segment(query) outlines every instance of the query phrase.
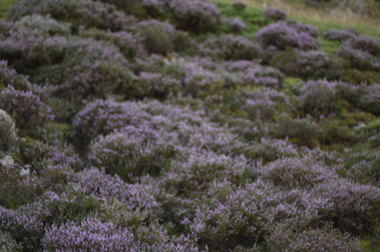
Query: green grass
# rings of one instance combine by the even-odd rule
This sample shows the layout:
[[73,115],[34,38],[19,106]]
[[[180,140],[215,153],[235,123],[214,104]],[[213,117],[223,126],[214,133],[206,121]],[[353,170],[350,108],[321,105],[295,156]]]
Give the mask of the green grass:
[[12,5],[18,1],[19,0],[0,0],[0,19],[6,19],[6,15],[7,13],[10,9]]

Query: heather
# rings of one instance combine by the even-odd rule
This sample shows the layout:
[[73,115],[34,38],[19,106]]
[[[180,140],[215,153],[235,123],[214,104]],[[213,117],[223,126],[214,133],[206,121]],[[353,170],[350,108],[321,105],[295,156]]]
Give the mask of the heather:
[[378,251],[380,204],[379,174],[380,85],[378,77],[380,48],[378,36],[346,27],[325,26],[293,20],[293,12],[272,6],[263,10],[241,2],[165,0],[101,0],[21,0],[10,9],[6,20],[0,20],[0,251],[343,251]]

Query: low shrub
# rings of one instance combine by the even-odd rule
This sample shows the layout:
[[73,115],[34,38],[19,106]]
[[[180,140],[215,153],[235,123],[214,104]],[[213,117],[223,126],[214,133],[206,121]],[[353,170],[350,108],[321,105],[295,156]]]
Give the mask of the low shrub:
[[374,59],[372,55],[368,52],[360,49],[355,49],[349,46],[343,45],[342,47],[338,49],[336,55],[348,61],[351,67],[354,68],[361,70],[372,70],[374,66]]
[[380,99],[380,84],[375,84],[373,85],[364,86],[364,93],[360,100],[360,102],[359,107],[363,110],[367,112],[369,112],[379,117],[380,113],[380,107],[379,103]]
[[8,251],[13,252],[22,251],[22,246],[15,241],[9,233],[0,231],[0,249],[3,251]]
[[275,21],[284,20],[287,18],[287,13],[281,9],[280,8],[272,7],[268,7],[264,12],[264,16]]
[[220,13],[218,9],[215,5],[211,3],[198,0],[183,1],[181,0],[174,0],[170,2],[170,7],[174,14],[176,18],[178,28],[181,29],[196,33],[199,33],[217,30],[221,22],[220,19]]
[[323,79],[334,80],[341,79],[344,74],[344,67],[342,63],[337,59],[329,57],[325,52],[321,51],[309,51],[305,52],[301,51],[290,51],[288,52],[283,52],[276,55],[274,57],[271,61],[270,64],[281,71],[287,75],[300,77],[306,79]]
[[17,90],[29,91],[32,87],[32,85],[29,81],[27,76],[18,73],[8,65],[7,61],[0,61],[0,86],[7,87],[8,85],[13,87]]
[[233,32],[237,33],[242,31],[246,29],[247,27],[247,26],[241,19],[237,18],[225,18],[224,20],[223,18],[223,23],[227,26],[230,31]]
[[0,144],[0,156],[2,152],[6,152],[11,151],[13,150],[16,144],[17,140],[16,133],[15,124],[11,116],[5,111],[1,109],[0,110],[0,137],[2,140]]
[[256,34],[256,38],[258,43],[262,48],[266,49],[270,47],[274,47],[279,50],[283,50],[293,48],[304,50],[313,49],[317,49],[319,46],[314,36],[319,34],[317,29],[311,26],[310,27],[302,24],[296,23],[277,22],[277,23],[269,25],[260,30]]
[[247,5],[239,0],[236,1],[232,3],[232,7],[237,10],[240,11],[244,10],[247,6]]
[[340,30],[331,29],[329,30],[328,30],[323,33],[323,37],[328,40],[335,41],[343,42],[354,38],[359,35],[355,30],[350,29],[346,29]]
[[21,129],[26,130],[32,129],[49,121],[54,117],[50,113],[51,109],[43,103],[40,99],[40,97],[34,94],[30,91],[27,92],[15,90],[11,85],[7,88],[2,90],[0,94],[0,108],[6,111],[11,115],[15,117],[16,126]]
[[347,43],[351,48],[367,52],[373,56],[376,56],[380,54],[380,41],[377,40],[373,38],[366,36],[357,36],[352,39],[348,40]]
[[221,37],[215,38],[210,38],[200,45],[201,50],[203,51],[206,56],[214,56],[212,57],[228,60],[249,60],[256,59],[260,57],[260,48],[248,39],[242,36],[222,35]]
[[69,23],[65,23],[59,22],[49,16],[42,16],[37,14],[33,14],[31,15],[22,17],[22,18],[15,23],[16,28],[17,27],[25,27],[31,30],[35,33],[36,33],[49,36],[58,35],[65,36],[69,36],[71,33],[71,24]]

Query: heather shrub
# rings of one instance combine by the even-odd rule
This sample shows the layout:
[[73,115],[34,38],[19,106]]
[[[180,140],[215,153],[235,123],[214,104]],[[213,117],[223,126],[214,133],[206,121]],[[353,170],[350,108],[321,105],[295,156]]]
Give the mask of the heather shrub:
[[0,39],[3,39],[9,36],[11,32],[15,25],[13,22],[8,21],[4,20],[0,20]]
[[144,97],[154,97],[160,99],[165,99],[169,97],[174,96],[180,92],[181,88],[178,82],[178,80],[164,77],[163,75],[158,73],[140,72],[139,78],[138,80],[140,93],[136,92],[135,98]]
[[81,143],[82,147],[99,135],[107,135],[117,129],[130,125],[136,127],[145,121],[148,116],[136,103],[120,103],[108,100],[96,100],[96,101],[89,103],[74,117],[72,125],[74,135],[77,139],[77,143]]
[[18,20],[25,16],[34,14],[45,15],[49,15],[53,18],[60,21],[69,21],[75,27],[83,26],[87,27],[92,27],[102,29],[108,29],[115,31],[123,30],[132,24],[136,22],[135,18],[126,15],[122,12],[117,10],[113,5],[106,3],[102,3],[98,1],[86,0],[77,1],[71,0],[23,0],[12,6],[10,13],[10,17],[12,21]]
[[374,65],[374,59],[372,55],[368,52],[360,49],[355,49],[349,46],[343,45],[342,47],[338,49],[336,55],[348,61],[351,67],[354,68],[361,70],[369,70],[373,69]]
[[268,18],[274,20],[274,21],[285,20],[287,16],[287,13],[281,9],[279,8],[273,7],[269,7],[264,11],[264,15]]
[[112,174],[117,174],[124,180],[130,182],[134,181],[134,177],[138,177],[147,174],[158,176],[166,159],[170,157],[171,151],[165,149],[165,146],[156,146],[147,139],[126,133],[115,132],[105,137],[101,137],[89,146],[89,160],[96,166],[105,168],[106,173]]
[[47,122],[51,120],[53,117],[50,113],[51,109],[48,107],[41,101],[39,96],[35,95],[30,91],[27,92],[15,90],[11,85],[7,88],[2,90],[0,94],[0,107],[11,115],[14,116],[17,127],[24,130],[28,130]]
[[302,111],[305,115],[309,114],[317,118],[323,116],[327,116],[333,114],[339,114],[342,108],[342,101],[338,91],[338,86],[342,85],[343,86],[347,84],[336,82],[331,82],[325,81],[319,80],[321,81],[309,81],[303,84],[300,90],[300,94],[298,97]]
[[135,57],[144,56],[145,52],[141,44],[142,40],[138,37],[129,32],[122,31],[116,32],[108,32],[93,28],[88,29],[80,30],[79,36],[85,38],[93,38],[100,41],[107,41],[111,42],[118,47],[119,47],[120,51],[127,59],[131,59]]
[[241,185],[244,181],[245,176],[251,168],[243,158],[238,158],[234,159],[224,155],[218,155],[212,152],[198,153],[191,154],[186,162],[176,162],[172,164],[169,172],[165,177],[165,186],[168,192],[172,192],[179,196],[189,198],[194,198],[201,197],[203,193],[209,189],[211,183],[217,183],[217,181],[227,181],[234,185]]
[[162,0],[142,0],[141,4],[140,6],[152,17],[158,17],[163,14],[166,10],[166,5],[168,1]]
[[298,148],[291,143],[286,139],[285,140],[277,139],[271,139],[261,138],[260,142],[256,143],[253,143],[248,146],[243,148],[242,152],[246,158],[253,160],[261,160],[264,164],[275,160],[281,158],[288,158],[297,156],[298,152],[297,153]]
[[346,29],[340,30],[331,29],[329,30],[328,30],[323,33],[323,37],[328,40],[343,42],[354,38],[358,36],[358,34],[357,32],[350,29]]
[[22,251],[22,246],[16,242],[8,232],[4,232],[0,231],[0,249],[3,251],[13,252]]
[[7,209],[1,206],[0,207],[0,227],[3,232],[8,232],[13,238],[17,243],[22,244],[23,250],[31,250],[39,247],[39,241],[43,235],[43,223],[40,221],[38,216],[25,213],[21,210],[17,210]]
[[152,53],[161,54],[165,55],[173,51],[174,51],[174,46],[171,39],[169,37],[163,30],[155,28],[156,27],[149,27],[142,30],[140,32],[140,36],[142,36],[144,45],[148,53]]
[[290,51],[288,52],[283,52],[276,55],[274,57],[271,61],[271,65],[275,67],[287,75],[300,77],[306,79],[319,79],[323,78],[331,80],[332,79],[341,79],[344,74],[344,69],[343,65],[339,60],[329,57],[325,52],[321,51],[306,51],[308,52],[300,51]]
[[245,9],[247,7],[246,4],[238,0],[236,1],[232,4],[232,6],[233,8],[239,11],[241,11]]
[[337,176],[322,163],[317,161],[311,156],[305,156],[301,159],[297,158],[282,158],[267,164],[263,168],[262,175],[263,179],[268,180],[272,182],[276,185],[282,185],[288,188],[295,188],[299,187],[304,188],[312,187],[317,184],[329,179],[336,177]]
[[367,112],[369,112],[379,117],[380,113],[380,84],[373,84],[375,85],[370,85],[364,86],[364,94],[360,97],[359,107],[363,110]]
[[[273,191],[272,186],[261,181],[250,184],[247,184],[245,188],[241,188],[228,192],[224,187],[215,189],[220,193],[218,199],[214,199],[208,204],[202,204],[197,208],[195,217],[189,226],[191,232],[194,232],[199,238],[199,242],[206,245],[211,250],[226,250],[231,249],[240,244],[249,247],[261,240],[266,234],[269,223],[270,214],[268,210],[269,206],[273,204]],[[213,194],[216,192],[209,192]]]
[[316,197],[321,197],[331,202],[334,206],[331,211],[327,216],[328,220],[333,221],[333,226],[343,231],[355,234],[372,233],[376,229],[379,222],[380,202],[380,189],[377,187],[366,185],[355,184],[345,180],[341,179],[319,184],[312,190],[312,194]]
[[241,19],[237,18],[225,18],[224,20],[223,18],[223,23],[227,26],[229,30],[236,33],[245,30],[247,26]]
[[354,153],[350,153],[345,160],[345,164],[347,171],[346,176],[358,182],[367,183],[371,183],[378,187],[379,187],[380,183],[380,158],[379,151],[373,151],[363,150],[360,152]]
[[264,49],[271,47],[275,47],[279,50],[284,50],[290,48],[294,48],[303,50],[314,49],[319,47],[318,43],[315,39],[315,31],[313,27],[304,27],[304,25],[297,23],[293,23],[280,22],[273,24],[269,25],[260,30],[256,34],[256,39],[259,45]]
[[260,48],[248,39],[242,36],[227,35],[223,35],[217,38],[210,38],[200,45],[200,47],[206,56],[214,56],[212,57],[228,60],[250,60],[254,59],[259,58],[260,54]]
[[178,28],[196,33],[199,33],[217,30],[220,24],[220,13],[218,9],[215,5],[211,3],[198,0],[183,1],[181,0],[174,0],[170,2],[170,7],[173,12],[175,16]]
[[380,51],[380,41],[376,40],[376,39],[366,36],[358,36],[346,42],[351,48],[367,52],[372,55],[375,56],[379,55]]
[[290,228],[285,228],[279,225],[266,240],[267,248],[272,251],[362,251],[359,246],[359,241],[355,238],[351,237],[351,235],[347,233],[342,233],[338,230],[328,226],[316,229],[307,229],[296,233]]
[[8,65],[7,61],[0,61],[0,86],[4,87],[11,86],[18,90],[29,91],[32,86],[27,77],[21,74],[18,74],[15,70],[8,66]]
[[302,119],[293,119],[286,115],[282,114],[278,118],[277,122],[270,130],[274,137],[284,138],[288,137],[291,142],[301,145],[305,145],[309,147],[314,147],[318,146],[318,139],[320,132],[317,126],[312,122],[306,118]]
[[11,151],[13,150],[16,144],[17,140],[15,129],[15,124],[11,116],[7,114],[4,110],[0,109],[0,139],[2,139],[0,145],[0,157],[2,153],[2,152],[6,152]]
[[49,16],[44,16],[33,14],[34,15],[25,16],[16,22],[15,26],[18,27],[25,27],[31,30],[35,33],[52,36],[53,35],[58,35],[67,36],[71,34],[71,24],[69,23],[61,23],[57,21]]

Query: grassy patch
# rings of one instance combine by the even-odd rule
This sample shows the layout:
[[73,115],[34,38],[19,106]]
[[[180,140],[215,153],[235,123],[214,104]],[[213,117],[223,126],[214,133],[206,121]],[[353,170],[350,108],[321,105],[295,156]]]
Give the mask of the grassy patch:
[[0,0],[0,19],[5,19],[7,18],[6,15],[9,10],[13,4],[17,2],[19,0]]

